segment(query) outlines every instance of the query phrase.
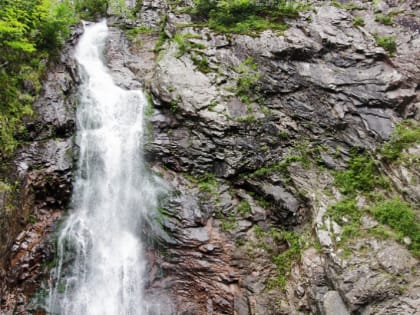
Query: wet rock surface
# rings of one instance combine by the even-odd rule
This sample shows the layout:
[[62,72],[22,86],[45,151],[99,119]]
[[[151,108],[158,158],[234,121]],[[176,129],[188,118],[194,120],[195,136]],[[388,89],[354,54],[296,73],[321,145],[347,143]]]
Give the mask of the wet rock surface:
[[8,179],[14,182],[13,188],[8,192],[10,203],[2,206],[1,216],[4,223],[1,230],[0,276],[1,314],[30,314],[29,298],[39,292],[42,277],[49,273],[48,264],[53,257],[54,247],[51,238],[63,211],[67,206],[71,196],[73,159],[74,151],[72,138],[75,128],[76,87],[78,82],[78,74],[71,46],[77,39],[81,29],[75,29],[69,44],[56,64],[52,65],[44,82],[41,96],[34,105],[34,118],[25,123],[28,132],[24,140],[27,144],[19,149],[9,167]]
[[[356,2],[365,9],[357,10],[344,9],[318,2],[314,11],[303,13],[283,35],[268,30],[257,36],[218,34],[206,28],[176,27],[190,21],[188,16],[181,14],[170,4],[164,31],[168,38],[157,58],[153,75],[142,81],[153,97],[154,110],[148,119],[152,127],[146,150],[149,161],[171,187],[172,192],[163,204],[161,222],[166,235],[161,236],[165,255],[160,256],[162,275],[151,283],[165,283],[178,314],[302,314],[317,313],[334,314],[415,313],[420,311],[417,304],[418,260],[399,243],[391,240],[383,241],[368,237],[362,237],[349,245],[350,257],[338,244],[337,238],[343,227],[327,218],[327,208],[337,199],[324,191],[334,183],[329,171],[344,168],[354,148],[371,152],[390,138],[396,124],[403,119],[417,117],[419,61],[409,55],[419,55],[420,47],[412,28],[419,23],[416,17],[409,28],[404,14],[398,15],[391,27],[375,22],[375,7],[365,2]],[[272,285],[283,271],[278,259],[292,248],[290,241],[280,240],[272,230],[273,226],[278,231],[294,229],[308,249],[302,251],[300,263],[294,262],[285,286]],[[401,168],[383,167],[400,188],[407,182],[407,199],[416,198],[415,188],[402,178],[419,178],[412,167],[404,176]],[[393,57],[375,43],[375,33],[396,35],[398,49]],[[413,2],[401,3],[386,1],[382,10],[413,10]],[[238,91],[240,78],[250,78],[255,72],[258,78],[248,93]],[[180,33],[191,48],[183,52],[172,38]],[[353,26],[353,18],[359,15],[367,22],[364,27]],[[398,252],[402,262],[393,262],[389,252]],[[205,59],[208,67],[201,70],[197,61]],[[251,56],[256,71],[245,60]],[[320,247],[316,252],[313,241]]]
[[[327,208],[342,197],[333,186],[333,172],[345,168],[354,149],[371,153],[390,138],[396,124],[404,118],[420,118],[418,91],[420,59],[419,17],[406,12],[419,12],[415,2],[380,1],[381,12],[400,10],[405,12],[395,16],[392,27],[375,22],[376,4],[355,0],[362,10],[339,8],[323,1],[314,2],[314,10],[302,13],[299,19],[287,21],[291,27],[282,34],[267,30],[257,36],[216,33],[207,28],[190,27],[191,17],[177,9],[191,5],[189,1],[173,2],[144,0],[136,20],[124,27],[144,26],[151,29],[129,41],[119,28],[124,22],[116,20],[111,31],[107,52],[108,64],[117,84],[123,88],[142,88],[149,93],[154,108],[146,114],[148,129],[145,152],[153,172],[162,178],[168,192],[157,212],[152,215],[144,233],[150,242],[147,252],[149,264],[146,292],[151,302],[159,305],[162,314],[415,314],[420,312],[419,261],[401,243],[391,239],[376,239],[367,232],[379,224],[368,215],[362,218],[361,236],[344,248],[340,244],[340,234],[345,227],[329,218]],[[35,143],[24,149],[17,159],[20,174],[37,187],[29,200],[40,217],[47,216],[42,227],[32,223],[19,237],[14,248],[11,262],[21,261],[13,279],[23,278],[19,283],[26,285],[27,261],[25,248],[37,250],[39,235],[46,235],[51,223],[68,198],[71,163],[66,153],[71,146],[68,137],[75,126],[71,98],[77,77],[67,64],[65,72],[51,72],[51,92],[45,96],[54,111],[50,111],[38,102],[41,120],[32,124]],[[408,201],[419,202],[419,172],[410,164],[384,165],[378,167],[392,182],[391,189],[400,192]],[[375,43],[375,33],[396,36],[397,52],[393,57]],[[173,39],[176,33],[183,34],[189,48],[184,53]],[[247,90],[238,92],[241,78],[247,78],[253,82]],[[366,23],[363,27],[353,25],[354,16],[361,16]],[[207,66],[203,72],[196,60],[206,60]],[[48,247],[32,255],[48,256]],[[155,52],[156,42],[166,37],[160,48]],[[299,245],[285,231],[299,236]],[[407,149],[415,155],[419,147]],[[63,91],[64,99],[53,90]],[[300,255],[293,254],[297,246]]]

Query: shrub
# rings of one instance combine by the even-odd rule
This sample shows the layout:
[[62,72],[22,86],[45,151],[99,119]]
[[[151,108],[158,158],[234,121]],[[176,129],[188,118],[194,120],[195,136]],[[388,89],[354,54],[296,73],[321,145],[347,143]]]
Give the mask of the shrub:
[[275,3],[271,3],[267,2],[267,5],[250,0],[222,0],[218,1],[206,0],[195,0],[196,5],[193,12],[196,17],[201,20],[207,20],[210,27],[218,31],[224,32],[245,33],[256,31],[261,31],[270,28],[284,30],[284,25],[281,20],[285,17],[297,17],[301,11],[306,10],[308,6],[299,1],[280,0]]
[[280,254],[272,257],[273,262],[276,266],[277,272],[277,277],[271,281],[270,286],[277,286],[281,288],[285,288],[286,280],[289,278],[294,262],[299,262],[301,258],[301,253],[303,248],[301,239],[296,233],[289,231],[284,231],[280,233],[280,237],[279,241],[284,241],[287,245],[287,250]]
[[173,38],[173,41],[177,44],[178,48],[178,53],[177,51],[176,57],[179,58],[183,56],[184,54],[192,49],[204,49],[205,47],[203,44],[192,42],[188,39],[196,38],[200,38],[200,37],[194,34],[188,33],[184,34],[178,33],[177,32]]
[[249,57],[237,67],[236,66],[235,71],[240,75],[237,80],[236,85],[237,85],[236,90],[236,94],[242,101],[246,103],[250,103],[252,97],[256,95],[255,91],[257,83],[261,76],[257,70],[259,66],[254,62],[252,57]]
[[344,218],[346,218],[348,222],[349,221],[355,222],[359,222],[361,215],[359,208],[358,208],[354,199],[345,199],[345,200],[338,202],[330,207],[328,209],[327,214],[335,221],[340,224],[344,224],[345,223],[343,219]]
[[380,222],[389,226],[398,233],[400,238],[407,236],[411,239],[411,243],[409,247],[415,254],[420,255],[420,224],[417,219],[414,210],[405,202],[397,198],[393,198],[395,199],[383,201],[376,205],[371,211],[374,217]]
[[194,64],[200,72],[204,73],[208,73],[212,71],[209,65],[209,62],[207,58],[205,57],[200,58],[198,57],[194,57],[194,56],[191,58]]
[[375,38],[377,45],[383,48],[387,51],[392,55],[397,51],[397,47],[395,39],[395,36],[382,36],[377,35]]
[[393,19],[391,15],[376,14],[375,17],[375,21],[382,24],[387,25],[392,25],[393,23]]
[[366,155],[353,155],[353,156],[348,164],[347,170],[335,172],[334,177],[334,183],[339,190],[343,193],[348,195],[352,195],[359,191],[360,192],[367,192],[372,191],[375,187],[380,186],[385,186],[385,182],[383,178],[379,175],[378,175],[374,161],[372,158]]
[[414,121],[408,120],[403,123],[398,125],[397,125],[391,138],[389,142],[385,143],[382,147],[380,151],[384,158],[391,161],[396,160],[400,157],[403,150],[407,148],[411,145],[416,143],[420,143],[420,127]]

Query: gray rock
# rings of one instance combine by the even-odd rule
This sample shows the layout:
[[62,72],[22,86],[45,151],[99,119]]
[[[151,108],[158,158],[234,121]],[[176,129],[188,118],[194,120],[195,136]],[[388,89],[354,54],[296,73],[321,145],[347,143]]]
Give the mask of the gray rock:
[[382,249],[378,252],[377,257],[379,264],[387,271],[392,274],[397,275],[409,272],[414,266],[418,265],[418,261],[412,257],[410,253],[405,249],[398,245],[394,245]]
[[325,294],[324,299],[324,311],[325,315],[350,315],[350,313],[347,309],[340,295],[337,291],[329,291]]

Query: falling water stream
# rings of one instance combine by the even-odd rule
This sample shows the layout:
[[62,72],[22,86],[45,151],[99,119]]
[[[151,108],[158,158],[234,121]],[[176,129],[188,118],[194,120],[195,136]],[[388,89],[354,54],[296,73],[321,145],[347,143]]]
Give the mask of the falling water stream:
[[85,26],[85,31],[76,49],[76,59],[79,64],[82,78],[77,116],[78,129],[76,142],[80,149],[71,213],[65,222],[58,241],[58,254],[59,260],[54,276],[55,281],[49,297],[49,310],[50,314],[89,315],[99,315],[148,314],[143,294],[145,261],[140,237],[143,218],[149,209],[156,206],[157,192],[146,173],[142,157],[143,125],[143,109],[146,103],[145,98],[140,90],[125,90],[115,85],[111,76],[104,63],[103,51],[108,33],[106,21]]

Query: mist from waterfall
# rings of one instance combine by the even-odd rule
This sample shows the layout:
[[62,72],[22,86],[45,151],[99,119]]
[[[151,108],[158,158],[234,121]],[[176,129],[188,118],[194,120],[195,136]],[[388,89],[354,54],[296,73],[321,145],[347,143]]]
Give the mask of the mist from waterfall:
[[50,314],[87,315],[114,315],[131,314],[140,315],[148,313],[143,291],[144,285],[145,260],[142,243],[140,239],[142,224],[147,212],[156,207],[158,190],[146,174],[142,151],[143,131],[143,111],[146,101],[141,90],[128,91],[116,86],[104,62],[103,52],[108,34],[106,20],[98,23],[85,26],[85,32],[78,43],[75,56],[80,68],[82,79],[79,102],[77,110],[77,124],[78,128],[76,142],[80,150],[77,171],[75,176],[72,206],[69,217],[65,221],[58,240],[58,263],[53,275],[55,282],[51,290],[49,300],[49,310]]

